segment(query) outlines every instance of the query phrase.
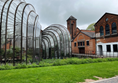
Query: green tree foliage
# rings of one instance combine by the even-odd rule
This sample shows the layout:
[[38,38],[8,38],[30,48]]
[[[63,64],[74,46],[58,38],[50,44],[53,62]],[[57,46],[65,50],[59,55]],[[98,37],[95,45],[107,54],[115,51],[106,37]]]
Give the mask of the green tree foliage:
[[86,30],[90,30],[95,31],[95,26],[94,28],[95,23],[93,23],[89,25]]

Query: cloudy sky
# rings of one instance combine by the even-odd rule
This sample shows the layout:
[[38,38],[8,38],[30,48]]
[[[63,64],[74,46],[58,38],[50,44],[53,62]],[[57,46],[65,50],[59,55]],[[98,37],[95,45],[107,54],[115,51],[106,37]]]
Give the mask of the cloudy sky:
[[31,3],[35,8],[37,13],[39,16],[39,21],[42,27],[42,29],[43,29],[52,24],[60,24],[66,26],[66,21],[71,15],[75,17],[76,19],[77,17],[77,26],[81,29],[86,29],[89,24],[94,23],[99,20],[100,17],[106,12],[118,14],[118,0],[24,0],[28,3]]

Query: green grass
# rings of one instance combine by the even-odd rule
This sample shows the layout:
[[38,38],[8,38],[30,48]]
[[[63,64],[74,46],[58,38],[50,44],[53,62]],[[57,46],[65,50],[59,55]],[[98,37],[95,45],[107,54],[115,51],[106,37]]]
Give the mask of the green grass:
[[72,83],[83,82],[85,78],[86,79],[96,79],[92,76],[96,76],[104,78],[114,77],[112,76],[118,75],[118,61],[111,61],[113,62],[109,62],[93,63],[88,64],[70,65],[56,66],[42,67],[36,68],[20,69],[5,70],[1,70],[0,73],[0,83]]

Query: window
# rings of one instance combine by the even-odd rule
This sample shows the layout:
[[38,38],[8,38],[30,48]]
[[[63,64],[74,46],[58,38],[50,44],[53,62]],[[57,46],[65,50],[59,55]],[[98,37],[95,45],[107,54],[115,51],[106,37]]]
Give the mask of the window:
[[113,52],[118,52],[117,48],[117,44],[113,45]]
[[78,42],[78,46],[85,46],[85,42],[84,41],[82,42]]
[[83,46],[85,46],[85,42],[83,42]]
[[105,28],[106,34],[106,35],[110,34],[109,27],[108,23]]
[[117,33],[117,31],[116,28],[117,30],[116,24],[114,21],[112,24],[112,34],[115,33]]
[[87,41],[87,46],[89,46],[89,41]]
[[108,21],[108,18],[106,18],[106,21]]
[[78,42],[78,46],[80,46],[80,42]]
[[75,48],[76,46],[76,41],[74,44]]
[[80,46],[82,46],[82,42],[80,42]]
[[109,45],[105,46],[107,47],[107,52],[111,52],[111,46]]
[[100,30],[100,36],[103,36],[104,34],[103,27],[101,25]]

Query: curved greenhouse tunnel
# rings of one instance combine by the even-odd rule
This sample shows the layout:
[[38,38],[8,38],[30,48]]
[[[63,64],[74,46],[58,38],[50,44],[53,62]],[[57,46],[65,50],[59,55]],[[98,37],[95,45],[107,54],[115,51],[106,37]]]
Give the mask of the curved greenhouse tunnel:
[[38,21],[39,19],[33,6],[32,5],[27,3],[23,0],[0,0],[0,32],[1,30],[0,37],[0,62],[6,64],[8,62],[13,63],[14,66],[16,62],[17,63],[21,63],[25,62],[26,64],[30,62],[36,62],[38,63],[40,61],[41,57],[42,56],[40,52],[41,52],[42,48],[41,49],[42,44],[41,39],[41,27]]
[[71,41],[70,34],[66,27],[65,27],[62,25],[56,24],[54,24],[48,27],[42,31],[42,39],[43,39],[42,43],[43,41],[42,45],[43,49],[42,47],[43,51],[43,59],[45,55],[45,58],[60,58],[67,57],[71,57]]
[[27,3],[23,0],[0,0],[0,32],[1,30],[0,37],[0,63],[13,63],[14,66],[16,62],[17,63],[30,63],[34,62],[39,63],[42,58],[45,59],[47,59],[69,57],[71,56],[71,40],[69,32],[66,27],[62,26],[63,25],[55,24],[51,25],[42,31],[41,30],[41,26],[39,22],[39,17],[36,13],[36,11],[34,7],[31,4]]

